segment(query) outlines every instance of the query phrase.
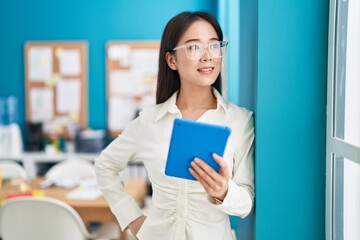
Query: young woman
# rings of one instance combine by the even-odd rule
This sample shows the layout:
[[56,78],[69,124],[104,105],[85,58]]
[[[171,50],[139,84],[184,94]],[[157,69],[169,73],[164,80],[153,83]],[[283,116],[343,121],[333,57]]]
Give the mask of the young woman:
[[[225,100],[221,95],[221,80],[220,71],[227,44],[223,39],[221,28],[213,16],[204,12],[183,12],[171,19],[164,30],[161,42],[156,100],[157,105],[144,109],[141,113],[101,154],[95,163],[98,185],[108,202],[122,229],[128,228],[139,239],[163,240],[179,239],[196,240],[200,239],[227,240],[232,238],[228,215],[244,217],[252,210],[254,196],[253,167],[253,153],[254,131],[252,113]],[[232,131],[223,157],[214,154],[213,158],[221,166],[218,173],[200,159],[192,160],[190,172],[198,181],[187,180],[166,176],[164,172],[174,118],[185,118],[230,127]],[[138,205],[125,191],[118,173],[126,167],[127,163],[137,159],[142,160],[147,170],[153,189],[153,205],[148,216],[144,216]]]

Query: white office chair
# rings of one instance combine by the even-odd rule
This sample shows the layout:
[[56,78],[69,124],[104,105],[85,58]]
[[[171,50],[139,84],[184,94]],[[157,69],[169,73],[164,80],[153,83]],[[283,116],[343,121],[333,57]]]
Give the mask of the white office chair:
[[48,170],[45,175],[46,178],[51,179],[72,177],[81,178],[95,178],[94,165],[90,162],[88,160],[78,159],[67,159],[55,165]]
[[[46,172],[45,177],[49,179],[68,178],[95,178],[95,173],[93,164],[87,160],[79,159],[69,159],[61,162],[57,164],[52,167]],[[119,235],[119,229],[117,225],[112,223],[102,223],[98,228],[97,232],[99,237],[106,239],[116,239]]]
[[0,214],[0,229],[2,240],[22,240],[26,239],[31,240],[78,240],[93,239],[92,235],[87,230],[83,221],[76,211],[72,207],[65,203],[55,199],[46,197],[19,197],[9,200],[2,206]]
[[25,170],[21,165],[14,161],[8,160],[3,160],[1,161],[0,162],[0,167],[2,171],[3,176],[1,177],[5,180],[10,179],[22,179],[27,178],[27,174]]

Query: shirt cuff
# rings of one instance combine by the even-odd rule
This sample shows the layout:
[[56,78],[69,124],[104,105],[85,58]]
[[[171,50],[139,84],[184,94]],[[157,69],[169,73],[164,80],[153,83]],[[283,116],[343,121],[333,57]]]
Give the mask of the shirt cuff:
[[[230,180],[229,179],[228,185],[228,189],[227,194],[224,199],[222,203],[223,204],[218,204],[217,207],[221,210],[229,214],[233,215],[237,215],[243,218],[247,216],[251,211],[253,205],[253,201],[252,196],[246,187],[237,185],[234,181]],[[215,204],[215,200],[213,200],[209,199],[209,201]]]
[[122,231],[123,231],[127,229],[129,224],[135,220],[137,218],[143,215],[144,215],[142,211],[134,199],[129,198],[124,201],[123,201],[113,210],[112,211],[120,225]]

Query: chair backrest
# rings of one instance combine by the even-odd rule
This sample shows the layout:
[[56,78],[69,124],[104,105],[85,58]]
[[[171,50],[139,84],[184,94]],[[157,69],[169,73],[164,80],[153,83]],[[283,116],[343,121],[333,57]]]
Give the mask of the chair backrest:
[[25,170],[21,165],[14,161],[8,160],[4,160],[0,161],[0,167],[2,171],[3,176],[1,177],[4,179],[22,179],[27,178],[27,174]]
[[2,240],[22,240],[26,239],[33,240],[83,240],[91,238],[90,234],[87,230],[83,221],[76,211],[69,205],[61,201],[52,198],[44,197],[19,197],[8,200],[1,208],[0,215],[0,229]]
[[46,178],[51,179],[71,177],[86,178],[93,178],[95,177],[94,166],[92,163],[86,160],[80,159],[69,159],[61,162],[55,165],[48,170],[45,175]]

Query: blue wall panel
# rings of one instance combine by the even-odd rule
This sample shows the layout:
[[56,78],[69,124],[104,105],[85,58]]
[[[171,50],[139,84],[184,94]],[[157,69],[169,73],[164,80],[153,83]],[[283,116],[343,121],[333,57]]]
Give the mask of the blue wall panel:
[[273,1],[259,0],[258,65],[258,74],[256,108],[256,239],[276,240],[283,239],[298,239],[317,240],[325,238],[325,170],[326,104],[327,39],[328,1],[323,0],[319,1],[303,0],[285,1],[279,0]]
[[105,128],[106,124],[105,51],[105,43],[110,40],[160,40],[162,32],[168,20],[179,12],[187,10],[206,10],[217,16],[217,0],[175,1],[159,0],[155,1],[141,0],[134,1],[116,0],[99,1],[95,0],[75,0],[49,1],[41,0],[29,1],[23,0],[15,1],[5,0],[0,2],[0,37],[0,96],[15,95],[19,101],[19,119],[21,127],[24,128],[25,122],[25,100],[23,46],[26,41],[51,40],[87,40],[89,46],[88,75],[89,79],[88,90],[88,114],[89,126],[93,128]]

